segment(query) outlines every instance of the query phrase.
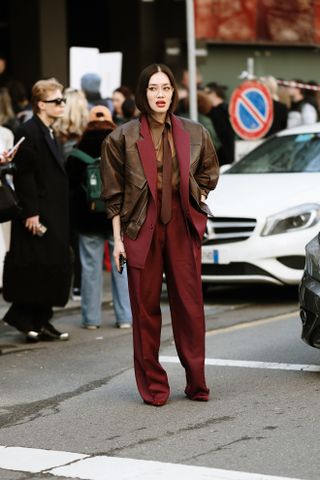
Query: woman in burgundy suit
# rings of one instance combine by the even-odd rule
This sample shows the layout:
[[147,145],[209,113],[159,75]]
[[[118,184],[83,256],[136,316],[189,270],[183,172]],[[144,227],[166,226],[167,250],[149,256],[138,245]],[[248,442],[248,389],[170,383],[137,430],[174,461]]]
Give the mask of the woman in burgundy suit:
[[119,270],[122,255],[127,261],[129,288],[133,317],[134,361],[136,378],[139,391],[145,403],[157,406],[165,405],[170,392],[167,374],[159,362],[161,323],[160,299],[163,273],[165,273],[171,313],[173,330],[178,355],[186,373],[185,395],[192,400],[208,401],[209,395],[204,371],[205,349],[205,325],[201,281],[201,243],[206,225],[208,208],[204,201],[209,191],[215,188],[218,178],[218,164],[217,157],[208,132],[202,125],[174,115],[178,99],[176,83],[171,70],[163,64],[151,64],[140,73],[136,93],[136,104],[142,116],[116,128],[102,144],[102,169],[103,191],[108,218],[112,218],[115,245],[114,256]]

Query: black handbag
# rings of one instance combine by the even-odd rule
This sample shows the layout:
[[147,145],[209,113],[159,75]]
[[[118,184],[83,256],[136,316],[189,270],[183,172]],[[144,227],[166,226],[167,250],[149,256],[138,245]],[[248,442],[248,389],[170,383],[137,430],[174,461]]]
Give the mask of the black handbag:
[[12,163],[5,165],[1,166],[0,173],[0,223],[6,222],[11,220],[19,214],[20,210],[19,204],[17,196],[15,192],[11,186],[6,176],[7,173],[11,173],[15,167]]

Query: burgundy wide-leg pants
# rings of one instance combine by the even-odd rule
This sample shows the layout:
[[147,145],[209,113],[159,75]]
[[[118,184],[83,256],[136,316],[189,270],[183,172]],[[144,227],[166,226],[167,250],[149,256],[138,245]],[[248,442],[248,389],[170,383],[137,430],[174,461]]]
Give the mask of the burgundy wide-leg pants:
[[174,193],[172,201],[172,219],[167,225],[163,225],[159,218],[156,225],[149,252],[143,269],[133,268],[128,265],[128,276],[131,305],[133,317],[134,363],[138,389],[144,401],[154,405],[163,405],[169,397],[170,392],[167,374],[159,362],[159,352],[162,320],[160,306],[163,272],[165,272],[175,342],[178,355],[186,373],[186,395],[192,400],[208,400],[209,391],[206,385],[204,371],[205,349],[205,326],[201,279],[201,250],[195,239],[191,235],[181,207],[179,194]]

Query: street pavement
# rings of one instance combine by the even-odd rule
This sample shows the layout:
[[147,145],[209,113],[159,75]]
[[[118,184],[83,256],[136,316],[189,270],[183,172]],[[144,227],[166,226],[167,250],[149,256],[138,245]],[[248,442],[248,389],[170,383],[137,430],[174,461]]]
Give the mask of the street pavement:
[[17,349],[5,350],[0,359],[0,480],[81,478],[89,480],[157,480],[183,478],[189,480],[280,480],[286,479],[318,480],[317,449],[319,444],[318,423],[318,400],[320,367],[319,352],[300,341],[300,324],[296,291],[265,287],[213,288],[205,298],[207,326],[207,380],[211,390],[211,400],[207,403],[192,402],[184,397],[184,374],[175,352],[166,293],[161,297],[164,321],[160,361],[168,372],[171,388],[170,402],[162,408],[154,408],[143,404],[137,392],[132,365],[132,333],[114,328],[114,313],[109,302],[104,303],[102,329],[93,332],[80,329],[80,312],[75,308],[57,312],[57,328],[67,329],[72,336],[69,342],[43,342],[25,345],[22,337],[9,327],[1,327],[3,343],[11,343]]

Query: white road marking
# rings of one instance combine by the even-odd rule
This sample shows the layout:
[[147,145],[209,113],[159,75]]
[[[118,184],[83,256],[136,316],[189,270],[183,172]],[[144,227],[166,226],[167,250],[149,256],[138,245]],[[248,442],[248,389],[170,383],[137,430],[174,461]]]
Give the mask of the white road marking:
[[[316,372],[320,372],[320,365],[298,364],[276,363],[271,362],[249,361],[236,360],[226,359],[206,359],[204,364],[211,366],[234,367],[248,368],[281,370],[298,371]],[[179,364],[180,362],[177,356],[160,356],[160,361],[164,363],[170,363]]]
[[206,336],[213,336],[229,332],[260,326],[278,321],[285,320],[289,318],[295,317],[299,317],[299,312],[297,311],[295,312],[291,312],[263,319],[258,319],[253,321],[240,323],[241,324],[232,325],[227,327],[219,328],[206,332]]
[[63,465],[89,456],[86,455],[67,452],[52,451],[29,448],[0,446],[0,468],[4,469],[25,471],[35,473]]
[[[212,366],[233,367],[263,369],[283,370],[292,371],[320,372],[320,365],[300,364],[294,364],[270,362],[233,360],[229,359],[207,359],[205,361],[206,365]],[[217,335],[243,329],[255,327],[278,321],[285,320],[289,318],[297,316],[299,312],[290,312],[276,316],[250,322],[246,322],[239,324],[207,332],[207,336]],[[174,356],[160,356],[160,360],[164,363],[180,363],[178,357]]]
[[0,468],[10,470],[37,473],[48,473],[55,476],[61,476],[86,480],[106,480],[115,478],[119,480],[173,480],[177,478],[184,478],[184,480],[300,480],[292,478],[234,471],[211,468],[133,459],[102,456],[91,456],[75,453],[17,447],[10,447],[0,446]]

